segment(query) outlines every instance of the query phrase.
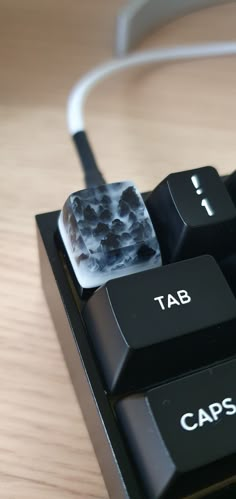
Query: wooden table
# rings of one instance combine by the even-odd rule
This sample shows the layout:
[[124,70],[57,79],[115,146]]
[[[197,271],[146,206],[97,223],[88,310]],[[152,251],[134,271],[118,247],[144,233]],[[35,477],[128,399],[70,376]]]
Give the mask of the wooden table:
[[[1,66],[0,89],[0,211],[1,229],[0,288],[1,292],[0,337],[0,497],[6,499],[37,499],[108,498],[107,493],[68,374],[41,288],[35,232],[34,214],[61,208],[68,194],[83,187],[83,178],[74,149],[67,134],[65,119],[66,98],[72,85],[89,68],[111,56],[115,14],[122,1],[96,0],[0,0],[0,56]],[[235,136],[236,120],[236,58],[219,59],[166,65],[135,70],[111,79],[98,87],[91,97],[87,107],[87,127],[102,170],[108,181],[132,178],[141,190],[151,189],[170,171],[214,164],[223,174],[235,168],[236,160]],[[171,24],[149,37],[143,47],[235,38],[236,4],[231,4],[191,15]]]

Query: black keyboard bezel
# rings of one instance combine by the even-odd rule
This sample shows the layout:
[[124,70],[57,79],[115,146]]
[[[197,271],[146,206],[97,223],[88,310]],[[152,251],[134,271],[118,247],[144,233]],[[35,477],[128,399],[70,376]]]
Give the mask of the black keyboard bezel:
[[146,499],[143,492],[117,423],[109,396],[104,389],[102,381],[89,342],[79,309],[83,306],[83,301],[73,295],[72,289],[67,278],[63,264],[55,238],[59,211],[36,216],[38,242],[40,263],[43,288],[71,378],[95,451],[110,497],[118,499]]

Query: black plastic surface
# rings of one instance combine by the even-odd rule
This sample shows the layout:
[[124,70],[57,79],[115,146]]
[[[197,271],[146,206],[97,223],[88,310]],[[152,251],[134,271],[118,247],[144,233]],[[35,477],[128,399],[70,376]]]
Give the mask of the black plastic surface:
[[109,390],[120,394],[145,388],[156,383],[218,361],[236,354],[236,300],[214,258],[206,255],[111,280],[99,289],[88,301],[83,313],[84,319]]
[[[36,216],[42,282],[44,291],[72,380],[90,435],[105,481],[111,499],[147,499],[141,480],[131,456],[126,439],[118,425],[114,410],[115,399],[106,392],[101,374],[93,353],[81,316],[81,311],[85,304],[79,297],[67,268],[65,259],[55,239],[59,211]],[[211,499],[235,499],[236,493],[236,485],[230,485],[223,491],[218,491],[208,497]],[[167,499],[176,499],[174,496]]]
[[236,359],[155,388],[142,395],[127,397],[119,403],[117,409],[122,421],[125,432],[141,475],[146,485],[149,498],[160,497],[165,490],[169,496],[178,499],[184,495],[188,497],[202,489],[209,488],[217,482],[228,480],[235,476],[236,442],[235,438],[236,408],[235,380],[236,376]]
[[198,169],[180,172],[171,174],[158,185],[150,195],[146,202],[149,211],[158,237],[164,262],[168,263],[204,254],[210,254],[219,259],[236,250],[236,244],[234,236],[236,229],[236,208],[230,196],[222,179],[213,167],[204,167]]
[[112,405],[112,401],[106,393],[103,386],[98,368],[91,352],[89,341],[82,321],[80,311],[83,304],[72,290],[73,285],[68,282],[65,264],[60,256],[58,247],[55,242],[55,236],[59,211],[36,216],[41,271],[43,288],[70,374],[88,429],[110,497],[116,499],[146,499],[131,460],[128,455],[125,443],[117,424]]

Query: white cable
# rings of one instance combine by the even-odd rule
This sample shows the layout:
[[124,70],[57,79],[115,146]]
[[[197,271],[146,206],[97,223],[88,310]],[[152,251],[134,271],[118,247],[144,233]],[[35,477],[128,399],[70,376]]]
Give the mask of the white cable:
[[69,132],[72,136],[85,129],[84,120],[84,107],[87,95],[98,83],[107,77],[115,73],[125,69],[141,65],[146,65],[156,63],[162,63],[168,61],[175,61],[187,59],[193,59],[211,57],[216,57],[236,54],[236,42],[223,42],[219,43],[204,44],[189,46],[179,46],[153,50],[136,53],[120,59],[110,61],[94,69],[85,75],[74,87],[69,96],[67,110],[67,120]]
[[152,31],[179,17],[201,9],[226,3],[230,0],[127,0],[124,6],[122,6],[117,18],[116,29],[116,34],[115,45],[116,55],[120,57],[125,55],[141,41],[148,34]]

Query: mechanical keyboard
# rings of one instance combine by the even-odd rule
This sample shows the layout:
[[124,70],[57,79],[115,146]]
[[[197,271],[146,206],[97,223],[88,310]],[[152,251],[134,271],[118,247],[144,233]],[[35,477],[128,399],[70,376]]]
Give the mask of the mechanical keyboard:
[[236,497],[236,230],[236,172],[222,178],[212,166],[170,174],[151,192],[142,196],[132,182],[120,182],[82,190],[70,195],[61,211],[37,216],[39,251],[43,287],[70,373],[108,490],[109,496],[114,499],[128,498],[133,499],[228,499]]

